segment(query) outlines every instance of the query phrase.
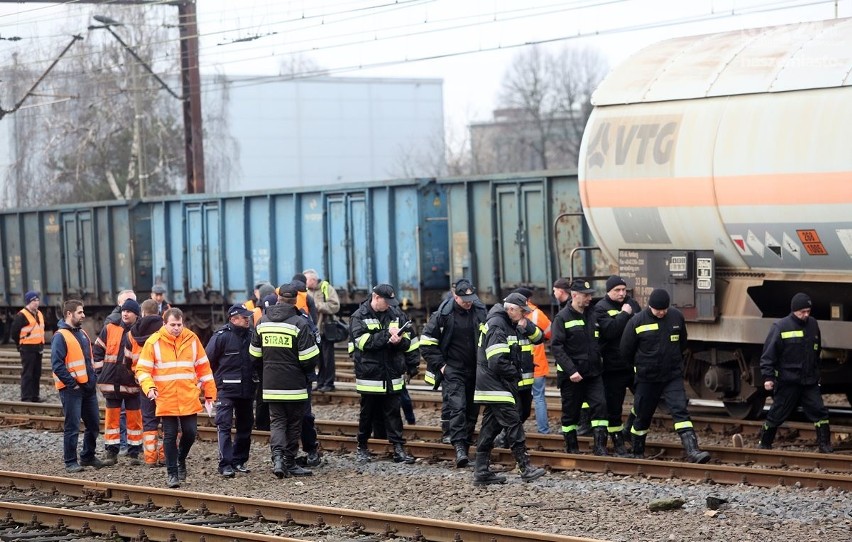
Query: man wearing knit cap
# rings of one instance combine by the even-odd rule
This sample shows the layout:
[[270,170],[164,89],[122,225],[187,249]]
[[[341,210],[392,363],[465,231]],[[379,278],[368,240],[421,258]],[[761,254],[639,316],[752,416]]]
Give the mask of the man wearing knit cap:
[[820,383],[820,369],[821,337],[817,321],[811,316],[812,302],[809,296],[803,293],[796,293],[791,301],[791,314],[773,324],[767,337],[761,359],[761,371],[764,381],[764,387],[767,392],[774,392],[773,401],[760,434],[759,448],[771,449],[778,426],[784,422],[797,406],[801,405],[805,416],[815,424],[819,453],[833,453],[828,415],[821,396]]
[[15,315],[10,328],[10,336],[15,343],[19,352],[21,360],[21,401],[28,402],[41,402],[39,381],[41,376],[44,345],[44,316],[39,309],[40,301],[40,293],[35,291],[27,291],[24,296],[25,306]]
[[598,331],[594,316],[589,308],[594,290],[587,281],[576,279],[571,286],[571,301],[556,316],[551,327],[552,333],[551,350],[557,362],[557,381],[562,401],[562,430],[567,453],[579,453],[577,432],[582,404],[585,400],[589,404],[590,422],[594,437],[593,451],[595,455],[607,455],[607,417],[603,381],[601,375],[603,370],[598,343]]
[[[622,410],[627,388],[635,391],[632,361],[620,358],[620,344],[625,327],[633,315],[639,312],[641,308],[636,301],[627,295],[626,283],[622,277],[613,274],[606,281],[606,295],[594,306],[594,313],[599,331],[599,342],[603,365],[603,378],[608,420],[608,432],[616,453],[621,456],[627,453],[624,445],[625,435],[624,426],[622,422]],[[636,414],[632,410],[627,422],[627,427],[631,426]]]
[[634,315],[627,324],[621,339],[621,359],[632,361],[635,368],[636,386],[634,405],[636,416],[631,429],[633,444],[633,456],[639,458],[644,457],[646,439],[652,417],[660,400],[664,401],[671,413],[675,431],[679,434],[689,462],[706,463],[710,458],[709,453],[700,450],[695,432],[687,408],[687,399],[683,383],[683,353],[687,346],[687,332],[683,315],[677,308],[670,308],[670,295],[665,289],[656,289],[649,295],[649,307]]

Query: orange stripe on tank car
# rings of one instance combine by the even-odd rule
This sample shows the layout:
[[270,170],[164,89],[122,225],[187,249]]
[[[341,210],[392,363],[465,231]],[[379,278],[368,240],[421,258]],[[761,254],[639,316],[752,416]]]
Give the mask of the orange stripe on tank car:
[[715,206],[715,196],[711,177],[681,178],[646,178],[625,180],[621,179],[597,179],[581,182],[582,205],[586,208],[662,207],[698,207]]

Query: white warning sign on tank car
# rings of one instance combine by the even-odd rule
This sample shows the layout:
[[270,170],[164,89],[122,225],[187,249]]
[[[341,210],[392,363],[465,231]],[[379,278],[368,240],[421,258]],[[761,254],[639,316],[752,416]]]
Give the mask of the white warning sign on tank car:
[[852,259],[852,229],[836,229],[836,233],[848,256]]
[[738,234],[731,234],[730,237],[732,241],[741,255],[746,256],[751,256],[752,253],[747,244],[743,236]]
[[750,230],[748,230],[746,238],[746,242],[751,249],[762,258],[764,257],[764,245],[754,233]]
[[780,243],[768,232],[766,232],[765,237],[765,244],[767,248],[779,258],[783,260],[782,248]]
[[801,247],[784,231],[782,240],[783,244],[783,248],[794,257],[798,260],[801,260]]

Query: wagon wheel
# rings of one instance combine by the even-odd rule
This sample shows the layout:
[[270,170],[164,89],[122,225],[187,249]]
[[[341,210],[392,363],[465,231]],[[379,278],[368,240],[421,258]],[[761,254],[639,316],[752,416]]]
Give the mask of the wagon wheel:
[[761,394],[755,394],[746,401],[742,402],[724,401],[723,403],[726,410],[731,417],[737,419],[755,419],[759,418],[763,410],[765,402],[765,397]]

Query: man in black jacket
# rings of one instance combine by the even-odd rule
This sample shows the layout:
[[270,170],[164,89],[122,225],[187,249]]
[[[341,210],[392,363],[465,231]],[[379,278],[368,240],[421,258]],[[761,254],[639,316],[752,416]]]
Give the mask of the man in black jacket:
[[[599,346],[603,364],[603,380],[608,420],[608,431],[617,455],[622,456],[627,454],[624,444],[624,426],[622,422],[622,410],[627,388],[634,390],[634,374],[631,360],[621,359],[620,350],[621,339],[625,328],[632,315],[638,313],[641,309],[637,302],[627,295],[626,281],[617,275],[611,275],[606,282],[606,295],[594,306],[594,314],[599,332]],[[627,423],[627,428],[632,425],[636,413],[631,411]]]
[[421,354],[427,362],[427,375],[433,375],[433,385],[442,384],[443,398],[447,412],[449,437],[456,450],[456,467],[466,467],[469,462],[468,454],[480,408],[473,403],[476,375],[477,340],[480,326],[485,323],[488,310],[475,294],[476,290],[467,279],[461,279],[454,285],[452,297],[444,301],[432,315],[423,330],[420,340]]
[[626,326],[621,343],[621,357],[626,360],[632,360],[636,375],[636,390],[634,402],[636,417],[631,429],[633,437],[633,456],[639,458],[644,457],[645,443],[652,416],[660,400],[665,402],[671,413],[675,429],[679,434],[689,461],[695,463],[707,463],[710,458],[709,453],[699,450],[697,438],[687,408],[687,399],[683,382],[683,353],[687,346],[687,330],[682,313],[677,308],[670,308],[670,296],[665,289],[654,289],[649,297],[649,307],[633,316]]
[[[249,457],[252,427],[254,422],[253,403],[259,366],[248,352],[251,337],[250,330],[250,321],[253,313],[242,304],[235,304],[228,309],[229,322],[214,333],[205,348],[217,388],[217,395],[215,421],[218,431],[219,461],[219,471],[225,478],[233,478],[237,471],[245,473],[250,472],[246,464]],[[231,429],[236,426],[236,434],[232,440]]]
[[771,449],[778,426],[784,422],[800,403],[805,415],[816,426],[817,440],[820,453],[833,453],[831,439],[828,412],[823,402],[820,389],[820,363],[821,341],[819,327],[816,320],[810,316],[812,305],[810,297],[803,293],[796,293],[791,302],[791,314],[773,324],[767,337],[761,359],[761,369],[765,391],[774,392],[773,402],[761,431],[759,447],[763,449]]
[[319,354],[316,338],[305,316],[295,305],[298,294],[298,287],[292,283],[279,286],[278,304],[268,308],[253,333],[249,349],[250,355],[263,360],[263,401],[269,403],[270,421],[270,446],[272,451],[273,473],[276,477],[312,475],[311,471],[298,466],[295,461],[301,435],[304,413],[310,397],[309,390]]
[[352,344],[356,381],[356,390],[361,396],[359,419],[357,459],[361,462],[368,462],[371,458],[367,445],[376,411],[380,410],[384,416],[387,438],[394,447],[393,461],[410,464],[416,460],[405,451],[400,410],[400,394],[404,387],[404,374],[417,375],[416,356],[405,356],[409,350],[417,347],[417,343],[412,341],[411,324],[407,317],[398,307],[399,303],[392,285],[380,284],[373,288],[370,298],[363,302],[350,318],[350,339]]
[[589,307],[594,290],[587,281],[576,279],[571,285],[571,300],[556,316],[551,327],[551,348],[557,364],[557,384],[560,390],[562,405],[562,429],[567,453],[579,453],[577,431],[581,408],[584,401],[589,404],[591,425],[594,436],[594,455],[606,455],[607,429],[606,407],[602,377],[602,365],[598,344],[598,331],[594,316]]

